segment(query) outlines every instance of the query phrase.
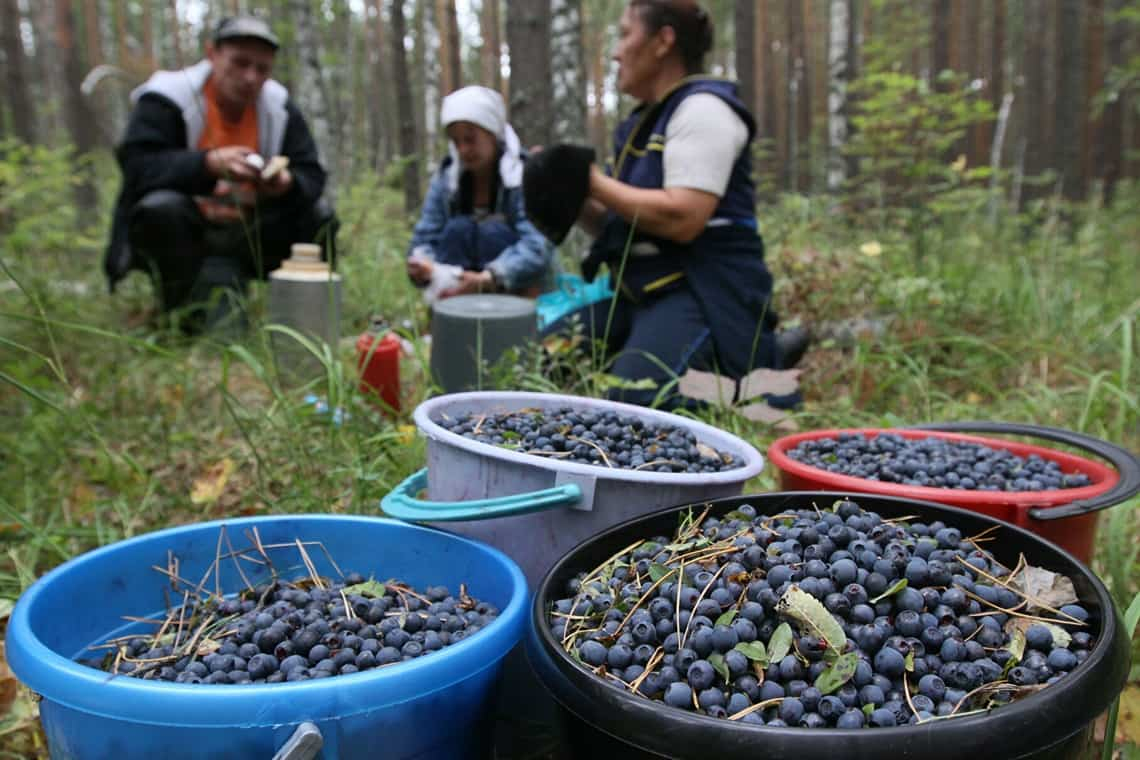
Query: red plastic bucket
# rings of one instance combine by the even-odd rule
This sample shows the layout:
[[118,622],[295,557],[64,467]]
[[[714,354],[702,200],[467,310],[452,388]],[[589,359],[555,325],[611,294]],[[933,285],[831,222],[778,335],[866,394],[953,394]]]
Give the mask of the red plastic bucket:
[[[1001,423],[967,422],[894,429],[880,428],[818,430],[783,437],[773,442],[767,454],[769,460],[779,471],[782,490],[818,490],[858,492],[930,501],[971,510],[1027,529],[1055,543],[1086,563],[1092,558],[1098,510],[1121,503],[1140,492],[1140,461],[1125,449],[1085,435],[1046,427]],[[1031,454],[1057,462],[1065,473],[1083,473],[1090,479],[1090,486],[1029,492],[978,491],[903,485],[837,474],[796,461],[786,454],[804,441],[836,437],[842,433],[858,433],[870,438],[886,432],[914,440],[933,436],[949,440],[971,442],[1006,450],[1023,458]],[[1063,443],[1088,451],[1110,461],[1112,466],[1054,449],[1000,439],[968,435],[964,431],[1029,436]]]

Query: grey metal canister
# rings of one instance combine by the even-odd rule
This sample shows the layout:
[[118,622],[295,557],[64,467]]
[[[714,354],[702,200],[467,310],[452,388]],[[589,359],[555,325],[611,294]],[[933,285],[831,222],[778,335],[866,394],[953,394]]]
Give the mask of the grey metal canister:
[[[291,246],[291,256],[269,275],[268,308],[270,323],[290,328],[311,341],[319,352],[322,344],[326,344],[335,352],[339,339],[339,327],[342,299],[342,280],[340,275],[330,271],[328,263],[320,259],[321,250],[319,245],[298,243]],[[271,344],[279,375],[291,382],[306,382],[325,373],[319,358],[295,336],[274,330],[271,334]]]
[[479,389],[489,380],[484,376],[487,368],[492,365],[509,349],[523,346],[537,337],[537,321],[535,301],[511,295],[487,294],[474,294],[443,299],[434,306],[432,324],[431,368],[433,379],[447,393]]

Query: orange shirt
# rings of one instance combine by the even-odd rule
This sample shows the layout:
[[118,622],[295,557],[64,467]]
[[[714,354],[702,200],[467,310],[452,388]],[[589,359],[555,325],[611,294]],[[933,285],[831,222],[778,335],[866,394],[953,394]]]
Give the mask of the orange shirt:
[[204,128],[198,143],[198,149],[205,150],[229,146],[242,146],[257,152],[259,138],[256,108],[252,105],[246,108],[238,122],[228,121],[224,116],[217,102],[213,80],[210,76],[203,87],[203,96],[206,107]]
[[[197,146],[200,151],[230,146],[242,146],[256,152],[258,148],[259,136],[256,107],[252,105],[246,108],[237,122],[227,120],[217,101],[213,79],[209,76],[203,88],[203,99],[205,103],[205,116],[203,130]],[[220,181],[214,192],[217,196],[233,195],[241,206],[252,206],[256,199],[256,191],[251,183],[230,184]],[[209,199],[198,199],[199,206],[207,218],[215,218],[215,212],[224,207],[233,208],[233,200]]]

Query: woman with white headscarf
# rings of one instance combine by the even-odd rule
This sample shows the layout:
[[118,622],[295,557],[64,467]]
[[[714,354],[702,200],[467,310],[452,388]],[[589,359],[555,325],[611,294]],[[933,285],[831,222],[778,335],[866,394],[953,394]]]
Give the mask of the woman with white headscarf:
[[525,157],[516,132],[507,122],[504,103],[499,93],[486,87],[472,86],[460,89],[444,98],[441,107],[441,121],[449,139],[449,153],[433,178],[410,243],[407,270],[412,281],[422,287],[433,285],[446,270],[459,274],[455,283],[437,295],[441,297],[480,292],[507,292],[535,296],[548,286],[553,278],[554,247],[533,227],[525,214],[521,184]]

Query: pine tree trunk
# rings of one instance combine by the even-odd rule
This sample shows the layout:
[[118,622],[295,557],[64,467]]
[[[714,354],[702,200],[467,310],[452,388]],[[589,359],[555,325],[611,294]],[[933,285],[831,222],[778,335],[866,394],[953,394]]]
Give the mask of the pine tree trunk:
[[741,100],[753,114],[757,114],[757,96],[756,75],[758,71],[756,60],[756,9],[753,0],[734,0],[734,11],[735,65]]
[[589,63],[589,78],[590,98],[588,119],[589,123],[589,139],[598,151],[598,155],[603,158],[609,155],[612,150],[606,116],[605,103],[607,63],[609,59],[608,40],[609,21],[596,5],[590,4],[584,10],[584,57]]
[[551,76],[553,119],[551,139],[560,142],[580,142],[586,135],[586,78],[584,72],[581,0],[551,0]]
[[128,8],[126,0],[115,0],[114,6],[115,38],[118,42],[116,61],[119,66],[125,69],[130,57],[128,42],[129,37],[128,24]]
[[[1031,177],[1038,176],[1050,167],[1048,152],[1049,148],[1046,133],[1046,120],[1048,112],[1048,93],[1043,69],[1047,55],[1046,35],[1045,0],[1037,2],[1027,2],[1025,7],[1022,76],[1025,82],[1022,100],[1022,126],[1025,145],[1025,175]],[[1040,197],[1045,191],[1036,186],[1029,186],[1022,195],[1027,198]]]
[[153,70],[156,66],[156,56],[154,46],[154,31],[153,27],[154,23],[152,2],[144,2],[142,5],[143,9],[141,22],[142,24],[142,38],[144,61],[148,70]]
[[499,0],[484,0],[480,17],[480,26],[483,43],[480,53],[482,79],[483,85],[502,92],[503,84],[500,61],[502,46],[499,11]]
[[[986,62],[982,54],[983,36],[982,29],[983,3],[979,0],[967,0],[963,23],[963,46],[964,50],[963,69],[968,72],[971,80],[981,81],[983,85],[983,93],[987,95],[989,83],[985,76]],[[989,152],[988,137],[991,123],[977,123],[969,126],[966,136],[966,153],[969,167],[987,166]]]
[[951,68],[950,62],[952,42],[952,14],[951,0],[934,0],[934,11],[932,17],[932,49],[931,76],[933,81],[937,81],[940,73]]
[[810,134],[810,121],[811,99],[806,57],[803,4],[799,2],[790,2],[787,7],[788,37],[788,82],[789,102],[787,110],[788,124],[788,160],[787,167],[788,177],[787,186],[793,193],[808,186],[801,178],[807,173],[803,170],[810,165],[810,151],[806,141]]
[[774,140],[776,135],[775,118],[775,110],[773,101],[774,81],[772,62],[768,0],[756,0],[754,14],[754,71],[752,77],[754,89],[755,116],[761,127],[761,139]]
[[769,7],[773,14],[769,21],[769,27],[772,31],[771,43],[768,49],[774,53],[770,58],[772,66],[773,85],[770,90],[771,95],[775,144],[774,155],[780,190],[790,190],[791,164],[791,138],[788,125],[795,119],[788,114],[791,91],[791,59],[787,37],[787,7],[781,3],[772,3]]
[[[847,64],[848,68],[848,83],[854,82],[858,79],[861,68],[860,55],[862,32],[862,17],[870,13],[870,7],[862,4],[861,0],[848,0]],[[855,113],[856,105],[851,95],[847,92],[845,108],[846,139],[850,141],[856,130],[851,117]],[[846,165],[846,176],[849,180],[857,175],[859,171],[859,158],[853,155],[849,155],[845,157]]]
[[414,151],[418,157],[418,167],[431,165],[432,144],[435,132],[435,120],[428,115],[431,98],[428,53],[429,46],[427,17],[430,15],[426,7],[428,0],[413,0],[412,34],[413,40],[412,63],[412,81],[413,109],[416,131],[416,146]]
[[396,91],[396,108],[399,124],[399,142],[401,159],[407,162],[403,171],[404,207],[406,212],[411,213],[420,205],[419,171],[416,153],[417,140],[415,114],[407,61],[404,46],[406,26],[402,0],[394,0],[391,4],[390,22],[391,32],[392,77]]
[[[1116,186],[1123,173],[1124,117],[1124,105],[1122,96],[1118,96],[1107,103],[1104,110],[1101,128],[1102,158],[1102,171],[1105,202],[1112,203]],[[1125,64],[1127,52],[1128,28],[1125,22],[1114,16],[1125,6],[1126,0],[1114,0],[1110,6],[1114,14],[1109,18],[1115,18],[1109,25],[1105,50],[1106,68],[1111,69]]]
[[462,75],[460,61],[460,40],[458,28],[455,0],[436,0],[436,22],[440,38],[440,59],[441,65],[440,96],[449,94],[462,86]]
[[88,65],[94,67],[104,62],[99,24],[98,0],[84,0],[83,9],[83,14],[86,42],[85,54]]
[[551,111],[550,24],[550,9],[548,3],[531,0],[510,0],[508,4],[507,38],[510,55],[510,119],[525,145],[549,144],[551,136],[549,115]]
[[1082,135],[1081,149],[1082,159],[1082,185],[1086,188],[1102,177],[1103,157],[1102,129],[1103,125],[1103,113],[1096,113],[1094,100],[1103,93],[1105,82],[1104,58],[1105,26],[1104,0],[1088,0],[1087,8],[1085,85],[1081,113],[1088,114],[1088,120]]
[[[71,2],[67,0],[57,0],[55,7],[55,30],[56,54],[61,60],[64,79],[63,104],[68,131],[77,155],[83,156],[91,152],[95,146],[95,132],[93,115],[79,88],[84,75],[83,66],[75,41],[75,18]],[[75,187],[77,206],[81,215],[89,220],[96,210],[97,202],[96,192],[88,167],[80,170],[80,181]]]
[[1081,19],[1083,8],[1083,0],[1061,0],[1057,31],[1058,66],[1057,93],[1055,104],[1056,134],[1056,149],[1063,193],[1066,198],[1077,199],[1083,197],[1083,188],[1081,184],[1081,135],[1083,118],[1079,115],[1082,98],[1081,86],[1082,82]]
[[844,155],[847,133],[847,110],[846,97],[849,78],[849,67],[848,58],[850,47],[847,37],[850,29],[849,0],[829,0],[829,19],[830,29],[828,51],[829,88],[828,93],[828,156],[827,187],[830,192],[837,193],[841,190],[846,179],[846,164]]
[[369,92],[370,119],[372,126],[372,166],[378,170],[382,169],[391,159],[394,153],[393,147],[398,129],[397,121],[393,116],[393,110],[390,106],[395,82],[388,74],[391,65],[387,35],[383,13],[383,0],[370,0],[373,13],[370,37],[373,57],[372,68],[372,82]]
[[[990,51],[990,77],[989,90],[991,103],[995,114],[998,114],[1006,91],[1005,77],[1006,61],[1005,53],[1006,37],[1006,0],[992,0],[992,13]],[[992,141],[995,136],[997,124],[996,120],[987,133]]]
[[0,32],[5,63],[5,74],[4,78],[11,131],[19,139],[29,144],[37,142],[35,114],[28,89],[27,58],[21,37],[21,13],[17,3],[11,0],[7,2],[0,2]]
[[[338,155],[339,142],[337,128],[333,123],[335,119],[335,106],[320,63],[317,31],[309,0],[290,0],[290,8],[295,34],[295,44],[299,61],[296,85],[291,95],[298,103],[302,113],[309,125],[322,156],[324,165],[332,170],[339,166]],[[334,179],[330,172],[330,187]]]

